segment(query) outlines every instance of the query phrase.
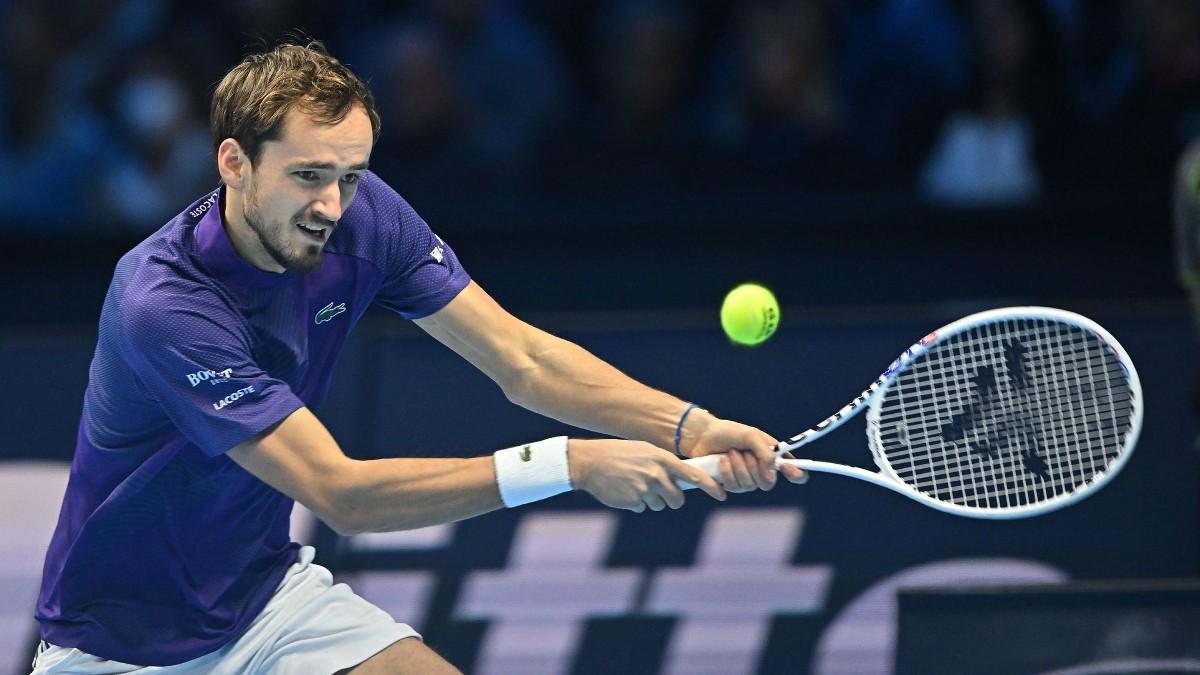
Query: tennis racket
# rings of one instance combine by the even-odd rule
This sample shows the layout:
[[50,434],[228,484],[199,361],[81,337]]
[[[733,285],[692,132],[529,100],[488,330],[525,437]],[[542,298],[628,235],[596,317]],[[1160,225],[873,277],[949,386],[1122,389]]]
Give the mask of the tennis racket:
[[[1137,373],[1125,350],[1105,329],[1083,316],[1058,309],[1035,307],[1010,307],[970,315],[927,335],[899,356],[868,389],[830,417],[776,447],[779,456],[802,447],[838,427],[866,408],[868,441],[878,472],[829,462],[778,458],[777,464],[790,463],[809,471],[832,473],[864,480],[948,513],[986,519],[1013,519],[1046,513],[1081,500],[1110,481],[1129,459],[1140,431],[1143,412],[1142,393]],[[719,479],[718,454],[686,460]]]

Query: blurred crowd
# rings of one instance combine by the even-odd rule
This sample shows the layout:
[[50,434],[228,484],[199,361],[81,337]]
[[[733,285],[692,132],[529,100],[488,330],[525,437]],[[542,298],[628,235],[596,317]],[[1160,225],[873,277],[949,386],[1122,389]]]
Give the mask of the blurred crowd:
[[370,82],[383,118],[383,133],[371,166],[414,202],[460,199],[487,192],[539,196],[741,189],[910,190],[931,203],[961,206],[1031,204],[1051,191],[1169,182],[1174,161],[1189,139],[1200,134],[1200,0],[750,0],[451,0],[373,1],[211,0],[201,5],[177,0],[0,0],[0,170],[6,229],[125,235],[151,231],[216,182],[207,123],[207,101],[213,85],[243,54],[298,29],[325,41],[331,52]]

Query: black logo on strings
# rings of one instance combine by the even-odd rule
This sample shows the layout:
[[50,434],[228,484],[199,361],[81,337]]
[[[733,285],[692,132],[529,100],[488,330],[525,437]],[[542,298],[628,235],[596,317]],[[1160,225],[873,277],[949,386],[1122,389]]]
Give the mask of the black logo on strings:
[[[990,426],[981,437],[966,441],[971,452],[990,459],[994,459],[1018,446],[1025,469],[1042,480],[1049,479],[1049,469],[1043,455],[1041,440],[1021,411],[997,410],[999,403],[999,387],[995,366],[985,365],[977,368],[971,377],[972,399],[941,428],[942,438],[946,443],[953,444],[963,440],[985,419],[989,420]],[[1031,385],[1027,371],[1026,347],[1019,340],[1011,339],[1003,348],[1008,385],[1019,394],[1026,393]]]

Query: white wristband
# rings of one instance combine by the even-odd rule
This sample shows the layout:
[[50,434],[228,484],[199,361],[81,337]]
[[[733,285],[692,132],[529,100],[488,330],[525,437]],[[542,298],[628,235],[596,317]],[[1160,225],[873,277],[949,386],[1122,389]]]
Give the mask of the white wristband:
[[506,507],[514,507],[547,498],[573,489],[570,480],[566,436],[560,436],[524,445],[500,450],[494,452],[494,468],[501,498]]

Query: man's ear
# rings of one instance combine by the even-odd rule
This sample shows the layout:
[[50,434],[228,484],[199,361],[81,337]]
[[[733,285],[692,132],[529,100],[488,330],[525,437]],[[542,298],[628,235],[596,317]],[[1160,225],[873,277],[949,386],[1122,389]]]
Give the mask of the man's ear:
[[217,163],[218,171],[223,183],[232,189],[242,189],[252,167],[248,156],[238,142],[231,138],[226,138],[219,146],[217,150]]

